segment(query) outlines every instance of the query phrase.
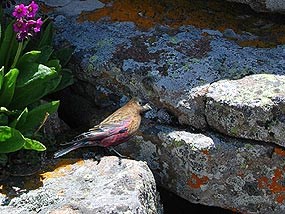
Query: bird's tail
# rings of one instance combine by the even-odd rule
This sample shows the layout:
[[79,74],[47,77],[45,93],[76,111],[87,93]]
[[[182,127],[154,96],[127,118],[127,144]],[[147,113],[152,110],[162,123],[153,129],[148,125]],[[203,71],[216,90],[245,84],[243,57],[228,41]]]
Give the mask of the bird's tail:
[[54,158],[57,158],[62,156],[70,152],[86,145],[87,143],[88,145],[88,141],[82,141],[84,142],[79,142],[71,146],[66,148],[59,151],[54,154]]

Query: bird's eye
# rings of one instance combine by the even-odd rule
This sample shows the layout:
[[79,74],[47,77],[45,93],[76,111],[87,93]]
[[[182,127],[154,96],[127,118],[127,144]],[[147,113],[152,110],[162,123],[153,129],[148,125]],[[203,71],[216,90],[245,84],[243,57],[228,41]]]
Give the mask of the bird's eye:
[[142,105],[142,101],[141,100],[137,100],[137,104],[140,105]]

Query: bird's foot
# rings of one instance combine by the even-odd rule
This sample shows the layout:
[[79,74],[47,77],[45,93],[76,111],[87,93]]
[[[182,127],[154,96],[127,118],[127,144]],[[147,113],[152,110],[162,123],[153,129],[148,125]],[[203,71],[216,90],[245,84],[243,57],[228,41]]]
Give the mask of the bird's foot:
[[83,159],[94,159],[92,160],[97,161],[97,164],[99,164],[103,155],[99,153],[89,152],[85,154],[83,154]]
[[125,156],[121,154],[112,147],[109,147],[107,148],[110,153],[112,153],[112,152],[116,154],[119,158],[125,158],[129,159],[129,157],[127,156]]

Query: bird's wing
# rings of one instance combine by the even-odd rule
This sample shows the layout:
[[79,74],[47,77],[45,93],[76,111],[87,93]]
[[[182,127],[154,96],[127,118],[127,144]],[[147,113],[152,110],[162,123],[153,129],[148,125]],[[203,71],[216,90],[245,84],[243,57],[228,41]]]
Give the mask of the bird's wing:
[[73,144],[82,141],[95,141],[100,140],[107,137],[117,134],[122,133],[124,133],[128,131],[128,126],[130,125],[131,121],[131,117],[128,117],[123,120],[119,121],[115,123],[102,123],[97,126],[96,126],[93,128],[89,129],[89,131],[83,133],[77,136],[73,139],[74,140],[60,145],[64,145]]

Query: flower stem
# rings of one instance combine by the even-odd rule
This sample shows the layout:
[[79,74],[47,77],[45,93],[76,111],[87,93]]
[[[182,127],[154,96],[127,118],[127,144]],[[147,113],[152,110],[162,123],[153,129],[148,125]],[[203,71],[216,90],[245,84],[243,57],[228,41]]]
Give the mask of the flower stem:
[[15,67],[17,63],[22,50],[23,45],[23,41],[19,42],[18,48],[16,54],[12,65],[11,68],[14,68]]

